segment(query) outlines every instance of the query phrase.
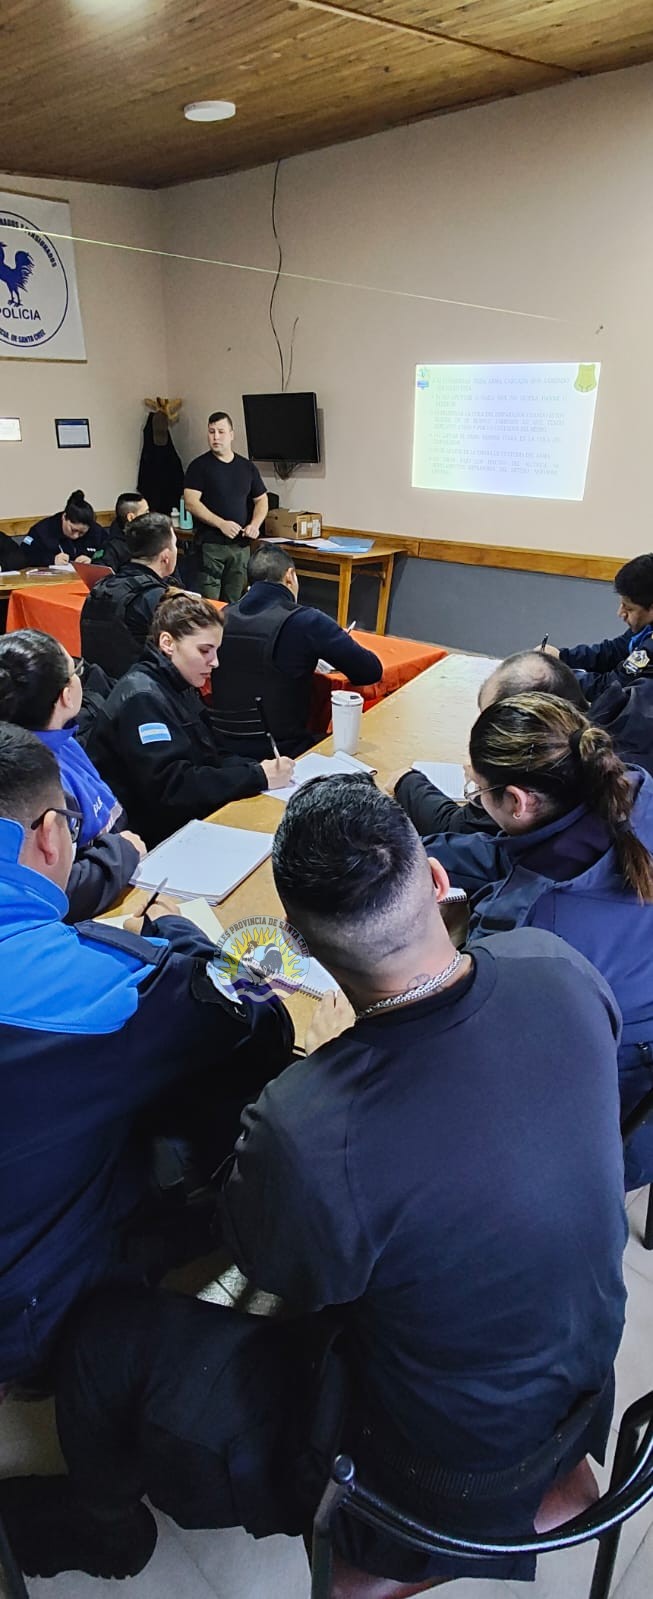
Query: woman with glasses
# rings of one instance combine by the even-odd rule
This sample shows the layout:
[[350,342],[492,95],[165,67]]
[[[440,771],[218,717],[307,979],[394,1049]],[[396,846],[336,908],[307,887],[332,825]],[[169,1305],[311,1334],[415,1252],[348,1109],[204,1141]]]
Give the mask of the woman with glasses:
[[62,645],[49,635],[33,630],[22,630],[0,637],[0,719],[35,732],[57,757],[63,789],[78,819],[74,827],[78,851],[68,888],[70,908],[67,920],[80,921],[108,908],[128,884],[146,846],[136,834],[126,831],[126,816],[118,800],[101,777],[74,734],[81,707],[83,662],[74,662]]
[[[524,694],[490,705],[478,718],[469,737],[474,800],[501,829],[495,836],[480,833],[466,836],[432,835],[424,840],[428,852],[438,858],[456,886],[465,888],[471,901],[470,942],[486,934],[529,925],[556,933],[587,957],[612,987],[624,1019],[620,1058],[621,1109],[628,1112],[653,1085],[653,779],[640,768],[622,764],[606,731],[593,726],[578,708],[552,695]],[[628,1188],[653,1180],[653,1125],[637,1133],[625,1152]]]

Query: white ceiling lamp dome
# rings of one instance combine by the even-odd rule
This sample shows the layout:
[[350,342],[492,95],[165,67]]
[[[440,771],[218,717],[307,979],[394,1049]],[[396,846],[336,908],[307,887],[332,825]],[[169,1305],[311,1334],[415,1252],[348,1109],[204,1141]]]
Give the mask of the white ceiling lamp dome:
[[233,102],[224,100],[203,100],[187,104],[184,108],[184,115],[188,120],[198,122],[211,122],[229,119],[235,115],[236,107]]

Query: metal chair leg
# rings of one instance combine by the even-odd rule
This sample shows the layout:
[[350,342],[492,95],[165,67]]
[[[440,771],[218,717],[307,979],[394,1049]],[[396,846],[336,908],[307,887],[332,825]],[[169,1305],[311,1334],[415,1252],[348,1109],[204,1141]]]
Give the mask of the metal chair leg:
[[[598,1547],[588,1599],[608,1599],[623,1525],[619,1524],[603,1535],[598,1541]],[[618,1436],[610,1482],[610,1491],[626,1477],[636,1457],[641,1427],[632,1421],[627,1411],[622,1421]]]
[[0,1516],[0,1564],[7,1583],[7,1599],[29,1599],[28,1593],[23,1576],[17,1565],[14,1555],[9,1542],[2,1518]]
[[348,1457],[338,1455],[332,1469],[332,1475],[325,1489],[314,1519],[313,1528],[311,1560],[311,1599],[330,1599],[332,1580],[332,1552],[331,1527],[333,1518],[337,1510],[345,1501],[354,1478],[354,1467]]
[[643,1247],[648,1250],[653,1249],[653,1184],[649,1185],[647,1210],[643,1238]]

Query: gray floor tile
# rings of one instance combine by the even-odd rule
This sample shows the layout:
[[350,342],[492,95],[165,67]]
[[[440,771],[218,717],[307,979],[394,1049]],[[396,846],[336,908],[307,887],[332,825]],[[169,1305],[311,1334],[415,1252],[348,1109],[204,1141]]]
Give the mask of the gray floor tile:
[[307,1559],[302,1541],[281,1536],[256,1540],[241,1529],[227,1529],[215,1531],[193,1531],[175,1529],[180,1541],[203,1575],[217,1599],[309,1599],[310,1583]]
[[617,1389],[615,1411],[615,1420],[619,1419],[627,1407],[653,1387],[653,1291],[650,1280],[627,1263],[624,1273],[628,1294],[625,1329],[616,1364]]
[[650,1599],[653,1592],[653,1528],[643,1541],[633,1561],[629,1566],[623,1579],[619,1582],[612,1599]]

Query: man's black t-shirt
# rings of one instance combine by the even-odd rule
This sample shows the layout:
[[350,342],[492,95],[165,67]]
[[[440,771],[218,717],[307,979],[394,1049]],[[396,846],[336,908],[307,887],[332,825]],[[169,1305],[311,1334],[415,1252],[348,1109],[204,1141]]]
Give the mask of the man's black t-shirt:
[[247,1278],[301,1312],[340,1305],[362,1393],[387,1412],[412,1445],[450,1466],[479,1471],[513,1465],[549,1439],[580,1395],[601,1389],[612,1366],[623,1328],[625,1294],[621,1260],[626,1237],[615,1040],[621,1023],[612,992],[584,958],[548,932],[525,929],[488,938],[474,947],[472,973],[453,987],[397,1010],[365,1019],[280,1075],[245,1113],[234,1167],[221,1199],[222,1240]]
[[[190,463],[185,476],[185,487],[198,491],[206,508],[214,514],[243,527],[249,523],[253,509],[253,501],[267,492],[259,471],[253,462],[235,453],[231,462],[224,462],[208,451]],[[196,529],[203,541],[241,545],[249,542],[239,537],[230,541],[217,529],[196,518]]]

